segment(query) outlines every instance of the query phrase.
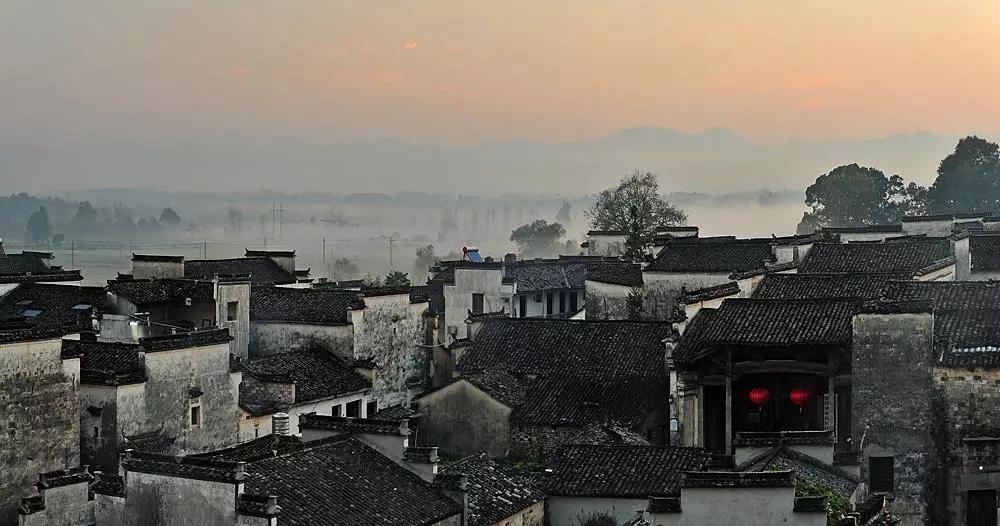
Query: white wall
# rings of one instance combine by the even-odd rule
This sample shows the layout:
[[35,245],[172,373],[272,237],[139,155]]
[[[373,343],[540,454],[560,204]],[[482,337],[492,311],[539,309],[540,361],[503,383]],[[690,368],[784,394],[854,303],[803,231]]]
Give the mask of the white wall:
[[653,522],[653,526],[719,526],[752,525],[826,526],[827,522],[826,513],[797,513],[793,511],[794,507],[795,487],[787,488],[686,488],[681,491],[681,513],[656,514]]
[[[558,496],[548,496],[547,501],[547,515],[550,526],[579,526],[581,518],[587,518],[591,513],[606,514],[614,518],[616,524],[623,524],[636,516],[637,511],[646,509],[648,502],[647,498],[630,499],[625,498],[574,497]],[[747,524],[737,522],[731,524]]]
[[480,293],[484,294],[484,312],[494,312],[500,309],[503,305],[501,297],[502,271],[499,267],[481,268],[455,268],[455,285],[445,285],[443,289],[445,302],[445,330],[453,326],[458,329],[458,337],[465,338],[465,322],[472,307],[472,293]]

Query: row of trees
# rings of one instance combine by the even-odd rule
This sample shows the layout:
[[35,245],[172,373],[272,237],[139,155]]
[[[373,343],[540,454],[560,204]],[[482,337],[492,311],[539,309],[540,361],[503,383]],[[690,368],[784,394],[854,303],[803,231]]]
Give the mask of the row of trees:
[[807,189],[805,203],[811,209],[805,213],[797,228],[799,233],[809,233],[823,227],[865,226],[878,224],[897,223],[906,215],[957,213],[1000,213],[1000,147],[996,144],[975,136],[960,139],[954,151],[941,161],[934,183],[929,187],[923,187],[911,182],[907,185],[899,175],[888,177],[880,170],[855,164],[840,166],[821,176]]
[[[99,212],[87,201],[82,201],[79,205],[76,213],[69,224],[65,225],[70,233],[81,235],[92,234],[101,228],[110,228],[125,232],[150,232],[176,228],[181,224],[181,218],[172,208],[164,208],[159,217],[140,218],[136,222],[121,203],[115,203],[112,213],[106,213],[103,221],[98,222]],[[42,206],[30,214],[26,221],[26,239],[36,244],[50,242],[57,245],[65,238],[64,234],[53,232],[52,222],[46,206]]]

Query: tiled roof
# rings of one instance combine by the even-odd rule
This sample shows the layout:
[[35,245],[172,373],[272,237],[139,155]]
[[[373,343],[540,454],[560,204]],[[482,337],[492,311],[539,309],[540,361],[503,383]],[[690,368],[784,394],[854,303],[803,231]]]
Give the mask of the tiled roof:
[[762,447],[782,445],[807,445],[811,446],[822,445],[834,446],[833,432],[829,430],[809,431],[799,430],[801,431],[752,432],[746,431],[736,433],[734,444],[741,447]]
[[39,475],[39,482],[35,485],[40,489],[48,489],[86,482],[91,482],[94,478],[86,466],[72,468],[44,473]]
[[151,280],[126,280],[109,282],[107,289],[110,293],[123,298],[135,305],[139,306],[178,302],[182,302],[189,298],[194,301],[214,301],[214,284],[210,281],[202,281],[187,279],[153,279]]
[[217,275],[249,275],[251,281],[254,285],[263,284],[289,284],[296,283],[297,279],[294,273],[287,271],[271,259],[267,257],[246,257],[239,258],[212,260],[191,260],[185,262],[184,271],[185,278],[204,279],[211,279]]
[[961,219],[981,219],[987,217],[989,213],[959,213],[955,214],[918,215],[908,215],[903,218],[903,222],[941,221]]
[[145,369],[140,358],[141,347],[137,344],[117,342],[109,342],[70,340],[62,340],[63,353],[71,352],[81,355],[81,383],[93,385],[124,385],[145,382],[147,378]]
[[700,359],[717,345],[768,347],[780,347],[796,345],[848,345],[852,338],[852,316],[861,303],[856,300],[777,300],[755,299],[726,299],[718,309],[701,309],[687,328],[680,343],[674,351],[675,359],[682,362]]
[[267,518],[275,517],[280,514],[281,508],[277,505],[276,496],[270,495],[258,495],[247,493],[241,493],[238,498],[237,510],[239,515]]
[[358,291],[277,287],[269,286],[251,288],[250,321],[328,324],[346,324],[351,322],[348,310],[363,308],[364,304]]
[[681,299],[683,303],[691,304],[714,299],[738,295],[740,291],[739,283],[732,281],[722,284],[689,291],[682,287],[682,295]]
[[592,446],[570,445],[561,447],[549,458],[543,483],[548,495],[588,497],[629,498],[646,498],[650,496],[662,496],[677,495],[684,472],[703,470],[712,456],[701,448],[669,446]]
[[264,381],[287,383],[295,383],[295,403],[302,403],[340,396],[371,388],[371,381],[358,373],[330,351],[314,347],[297,351],[274,354],[248,361],[245,365],[245,373]]
[[527,394],[527,386],[516,377],[502,370],[489,370],[479,372],[463,374],[462,378],[483,391],[498,401],[511,408],[515,407],[523,403]]
[[863,273],[840,273],[838,274],[770,274],[764,277],[753,293],[753,298],[764,299],[807,299],[860,298],[871,301],[880,297],[889,281],[909,279],[909,274],[889,273],[885,274]]
[[736,272],[729,275],[729,279],[737,281],[747,279],[753,277],[775,273],[780,273],[798,269],[801,263],[799,260],[792,260],[778,263],[766,263],[763,267],[746,271]]
[[770,471],[762,472],[752,471],[750,472],[689,472],[684,475],[683,488],[755,488],[778,487],[795,487],[795,474],[790,471]]
[[271,434],[228,448],[191,456],[215,461],[234,462],[251,462],[303,449],[305,445],[301,437],[290,435]]
[[815,458],[784,446],[779,446],[758,455],[737,467],[737,471],[792,471],[797,477],[828,488],[848,498],[853,493],[860,481],[859,477]]
[[994,233],[987,235],[975,235],[970,237],[969,244],[972,272],[996,271],[1000,269],[1000,235]]
[[589,266],[586,278],[589,281],[633,287],[641,287],[643,283],[641,267],[638,265],[627,263],[600,263]]
[[0,274],[13,274],[42,273],[50,271],[50,267],[45,263],[46,257],[39,253],[4,254],[0,251]]
[[387,420],[371,418],[338,417],[334,416],[320,415],[314,413],[305,413],[300,415],[299,423],[300,429],[307,429],[338,432],[339,433],[356,433],[395,436],[408,436],[410,433],[407,420]]
[[516,283],[518,293],[528,293],[539,291],[575,289],[584,288],[584,282],[587,276],[587,264],[583,262],[567,261],[545,261],[541,262],[525,261],[505,266],[503,279],[504,283]]
[[895,225],[876,225],[857,227],[824,227],[821,231],[833,234],[850,233],[899,233],[903,232],[902,226],[900,223]]
[[472,372],[490,369],[502,369],[514,374],[556,372],[567,374],[591,374],[613,375],[624,374],[657,375],[663,373],[664,340],[674,335],[669,323],[614,321],[591,321],[515,318],[486,319],[471,347],[462,358],[460,366],[463,371]]
[[6,274],[0,273],[0,284],[25,283],[44,283],[67,282],[75,282],[82,281],[83,277],[79,270],[70,270],[66,271],[54,271],[34,273],[12,274]]
[[226,328],[206,330],[142,338],[138,341],[146,353],[153,352],[226,344],[234,340]]
[[935,311],[934,331],[935,335],[935,346],[939,362],[946,366],[970,368],[976,367],[993,368],[1000,366],[1000,309],[996,308],[986,309],[942,310]]
[[92,312],[103,305],[105,296],[103,289],[70,285],[42,284],[21,284],[0,298],[0,342],[56,337],[92,328]]
[[444,476],[465,476],[467,480],[468,513],[467,520],[468,526],[488,526],[502,522],[507,518],[543,500],[545,496],[530,479],[518,474],[492,460],[485,454],[479,454],[459,460],[444,467],[440,474]]
[[125,497],[125,487],[123,478],[117,474],[105,473],[101,472],[96,474],[96,481],[90,487],[91,491],[98,494],[121,497]]
[[540,376],[529,385],[524,402],[512,410],[511,423],[557,427],[568,426],[581,427],[613,418],[627,426],[637,428],[658,408],[667,403],[666,397],[667,389],[664,376],[644,375],[577,375],[554,373]]
[[1000,308],[1000,282],[988,281],[894,281],[886,285],[881,299],[889,301],[901,301],[928,300],[932,302],[935,309],[953,310],[995,308]]
[[350,439],[339,441],[325,441],[317,445],[249,464],[247,470],[250,475],[245,485],[247,493],[277,496],[281,508],[280,523],[287,526],[334,524],[341,526],[419,526],[430,525],[462,513],[462,508],[454,501],[434,489],[431,485],[359,441]]
[[180,263],[184,261],[184,255],[170,255],[148,254],[133,254],[131,258],[133,262],[137,261],[144,262],[171,262]]
[[826,243],[815,244],[799,268],[799,273],[887,272],[916,272],[952,255],[949,241],[946,237],[925,241],[873,243],[848,243],[844,244]]
[[600,423],[596,422],[589,424],[579,433],[570,439],[567,443],[578,445],[649,445],[649,442],[641,435],[633,431],[627,427],[615,421],[608,423]]
[[243,467],[234,462],[224,462],[194,457],[180,457],[127,450],[122,464],[127,472],[137,472],[210,481],[224,482],[236,484],[247,479]]
[[411,419],[419,417],[421,415],[417,411],[408,407],[400,405],[393,406],[379,409],[374,415],[370,415],[371,418],[383,420],[392,420],[396,421],[406,419]]
[[675,242],[667,245],[659,254],[654,261],[647,266],[645,271],[669,272],[716,272],[729,273],[747,271],[765,267],[765,263],[774,261],[771,245],[765,242],[745,243],[741,242],[697,243],[687,243]]

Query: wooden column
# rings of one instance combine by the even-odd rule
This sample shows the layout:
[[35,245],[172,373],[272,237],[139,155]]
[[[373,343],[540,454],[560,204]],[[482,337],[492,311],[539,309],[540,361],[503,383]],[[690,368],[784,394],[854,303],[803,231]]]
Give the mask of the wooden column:
[[725,394],[725,452],[728,456],[734,454],[733,447],[733,438],[732,434],[733,430],[732,411],[733,407],[732,400],[732,353],[731,349],[727,349],[726,355]]

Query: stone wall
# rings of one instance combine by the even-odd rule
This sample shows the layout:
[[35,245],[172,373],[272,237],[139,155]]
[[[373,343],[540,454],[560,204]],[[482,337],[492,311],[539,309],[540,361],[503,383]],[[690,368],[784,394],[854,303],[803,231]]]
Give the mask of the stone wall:
[[422,415],[416,437],[419,446],[428,447],[437,446],[442,455],[462,457],[484,451],[492,457],[505,457],[510,449],[510,408],[498,402],[464,380],[459,380],[416,399],[418,410]]
[[244,374],[242,383],[239,388],[241,401],[249,403],[265,405],[272,403],[283,405],[292,405],[295,401],[295,384],[263,381],[250,374]]
[[[119,388],[115,386],[102,386],[82,385],[80,389],[80,405],[79,409],[81,462],[90,466],[94,469],[112,472],[117,470],[120,438],[117,422],[117,392]],[[139,385],[131,388],[141,390],[143,386]],[[129,385],[122,388],[128,389]]]
[[79,359],[65,360],[60,359],[61,339],[0,345],[0,457],[3,467],[0,479],[0,525],[17,524],[16,510],[21,498],[35,494],[34,484],[42,473],[78,466],[80,462],[79,435]]
[[493,524],[493,526],[543,526],[545,523],[545,501],[543,500],[522,510],[515,514]]
[[[550,495],[547,499],[546,519],[550,526],[578,526],[585,524],[583,520],[593,515],[607,515],[614,519],[613,524],[623,524],[636,517],[637,511],[646,509],[649,501],[645,498],[609,498],[587,497],[570,497]],[[750,524],[748,523],[730,523],[734,524]],[[596,524],[605,524],[603,521]]]
[[[223,282],[216,284],[216,320],[219,327],[228,329],[230,334],[234,339],[231,343],[231,351],[239,358],[246,360],[249,354],[249,332],[250,322],[249,318],[250,304],[250,282]],[[229,320],[228,306],[229,302],[235,302],[237,306],[236,315],[233,320]]]
[[939,498],[937,460],[933,436],[936,420],[934,409],[932,372],[933,360],[933,314],[861,314],[854,317],[852,417],[853,424],[852,441],[862,447],[861,477],[867,488],[869,482],[869,458],[889,456],[894,458],[894,484],[892,512],[903,520],[903,524],[923,524],[937,513],[937,503]]
[[353,360],[354,330],[350,324],[339,325],[250,321],[248,352],[250,358],[254,358],[306,348],[315,345],[320,345],[332,351],[340,357],[349,362]]
[[934,373],[934,379],[942,398],[944,441],[948,467],[945,487],[947,491],[946,515],[953,518],[950,524],[964,525],[966,513],[966,492],[973,490],[993,489],[1000,490],[1000,473],[996,472],[1000,465],[1000,440],[997,432],[1000,428],[1000,370],[979,368],[969,369],[938,366]]
[[359,359],[373,359],[377,365],[371,395],[383,407],[409,403],[412,399],[411,391],[422,392],[430,380],[430,349],[425,347],[424,312],[427,308],[427,303],[410,304],[409,294],[365,298],[365,309],[351,312],[354,329],[354,344],[353,357]]
[[21,517],[21,526],[87,526],[94,525],[94,509],[93,502],[89,497],[89,483],[85,481],[78,483],[44,489],[40,491],[44,501],[44,509]]

